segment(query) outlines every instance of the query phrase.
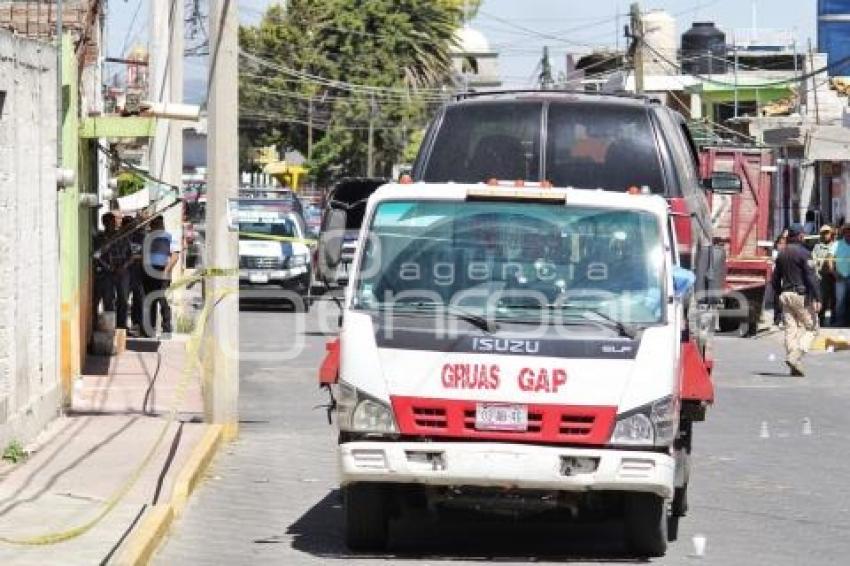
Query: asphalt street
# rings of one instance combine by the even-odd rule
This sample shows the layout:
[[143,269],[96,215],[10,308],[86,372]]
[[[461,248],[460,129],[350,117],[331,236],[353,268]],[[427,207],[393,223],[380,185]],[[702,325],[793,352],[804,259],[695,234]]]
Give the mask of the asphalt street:
[[[391,525],[395,542],[387,554],[368,556],[350,554],[343,542],[343,520],[337,483],[335,428],[329,426],[323,407],[327,396],[317,388],[316,376],[326,340],[334,334],[337,312],[332,303],[323,302],[305,318],[284,309],[253,309],[241,312],[241,426],[239,439],[221,451],[210,473],[154,560],[158,564],[272,564],[291,565],[324,564],[473,564],[491,560],[506,564],[545,563],[635,563],[622,550],[618,523],[576,526],[528,521],[481,521],[435,525],[419,521],[404,521]],[[785,565],[846,564],[850,558],[850,490],[846,489],[850,471],[850,419],[846,410],[850,403],[850,352],[811,354],[807,359],[808,377],[788,378],[778,334],[752,339],[722,337],[715,340],[717,402],[706,421],[695,428],[690,514],[681,521],[679,537],[659,564]],[[693,537],[700,534],[707,539],[704,559],[693,558]]]

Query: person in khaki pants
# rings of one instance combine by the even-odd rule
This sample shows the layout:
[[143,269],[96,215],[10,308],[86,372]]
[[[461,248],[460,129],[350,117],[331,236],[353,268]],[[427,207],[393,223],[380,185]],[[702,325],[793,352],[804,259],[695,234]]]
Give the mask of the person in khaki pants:
[[812,314],[820,311],[820,291],[818,281],[811,264],[811,253],[802,245],[803,227],[795,223],[788,230],[788,245],[781,251],[776,259],[772,282],[773,288],[779,291],[779,301],[782,307],[785,330],[786,363],[789,367],[792,376],[804,376],[802,358],[816,328]]

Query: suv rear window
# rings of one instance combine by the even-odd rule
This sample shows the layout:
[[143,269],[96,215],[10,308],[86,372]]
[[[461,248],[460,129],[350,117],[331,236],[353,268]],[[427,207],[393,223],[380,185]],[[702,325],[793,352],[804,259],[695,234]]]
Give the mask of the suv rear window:
[[601,188],[613,190],[622,190],[632,186],[648,185],[653,193],[664,193],[664,183],[655,138],[648,113],[640,108],[621,107],[616,105],[562,104],[552,103],[549,109],[548,133],[545,177],[557,186],[573,186],[581,188]]
[[482,182],[492,178],[515,180],[539,180],[540,157],[539,153],[542,104],[538,102],[493,102],[476,104],[461,104],[447,108],[422,177],[428,182]]
[[515,100],[454,105],[447,108],[426,162],[417,179],[432,182],[484,182],[490,179],[539,181],[545,179],[558,186],[623,190],[631,186],[649,186],[652,192],[664,194],[665,189],[656,140],[649,114],[644,108],[608,103],[568,102],[549,101],[545,163],[545,176],[540,173],[540,151],[543,102]]

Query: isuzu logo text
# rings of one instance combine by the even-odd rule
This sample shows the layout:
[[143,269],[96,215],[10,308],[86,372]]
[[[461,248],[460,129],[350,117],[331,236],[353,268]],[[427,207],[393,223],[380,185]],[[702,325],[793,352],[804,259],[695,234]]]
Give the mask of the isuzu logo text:
[[473,350],[479,352],[497,352],[534,354],[539,352],[540,346],[539,341],[533,340],[507,339],[503,339],[483,337],[475,337],[473,340]]

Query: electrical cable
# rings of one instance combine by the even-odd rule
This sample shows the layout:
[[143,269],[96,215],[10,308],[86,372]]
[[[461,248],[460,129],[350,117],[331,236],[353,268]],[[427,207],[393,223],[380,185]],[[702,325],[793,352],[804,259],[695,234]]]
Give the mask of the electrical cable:
[[797,83],[802,83],[811,78],[845,64],[850,62],[850,56],[846,56],[832,63],[820,68],[790,79],[765,82],[763,83],[743,85],[721,81],[712,78],[698,73],[693,73],[684,71],[680,64],[672,61],[662,54],[643,38],[636,38],[659,58],[677,70],[682,74],[694,77],[708,83],[731,88],[739,88],[743,86],[756,89],[773,87],[778,86],[785,86]]
[[443,94],[445,91],[442,89],[426,88],[413,88],[381,87],[369,85],[351,83],[346,81],[342,81],[319,76],[293,69],[263,58],[240,48],[238,53],[251,61],[276,70],[287,75],[296,77],[314,82],[314,83],[342,90],[357,91],[367,94],[373,94],[388,93],[408,95],[419,92]]
[[120,51],[120,56],[122,57],[126,54],[126,50],[131,37],[130,33],[134,31],[134,27],[142,5],[144,0],[138,0],[137,5],[132,17],[126,33],[125,38]]

